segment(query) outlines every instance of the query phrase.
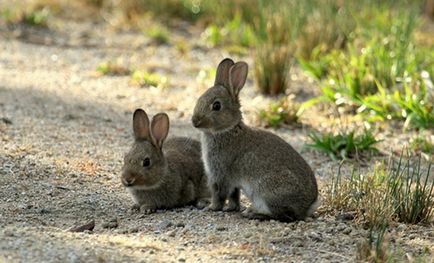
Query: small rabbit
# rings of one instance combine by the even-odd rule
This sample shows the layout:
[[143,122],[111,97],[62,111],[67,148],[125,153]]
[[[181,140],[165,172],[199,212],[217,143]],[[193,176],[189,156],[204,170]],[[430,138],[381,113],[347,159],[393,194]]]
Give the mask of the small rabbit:
[[272,218],[284,221],[300,220],[311,215],[319,205],[317,183],[312,170],[305,160],[287,143],[279,137],[269,132],[249,127],[243,123],[240,107],[239,94],[244,85],[247,78],[248,66],[245,62],[234,62],[227,58],[218,65],[214,86],[210,88],[199,98],[195,107],[192,122],[195,127],[201,130],[202,156],[204,163],[212,198],[210,210],[223,210],[226,199],[228,198],[227,211],[240,210],[240,188],[252,203],[251,207],[242,212],[244,216],[254,219],[268,219]]
[[152,121],[149,128],[149,120],[147,114],[142,109],[138,109],[134,112],[133,119],[133,128],[135,140],[130,150],[125,156],[121,179],[122,183],[131,194],[135,203],[132,209],[138,209],[146,213],[151,213],[158,209],[166,209],[191,204],[202,206],[206,206],[206,199],[209,195],[201,157],[201,147],[199,142],[195,140],[183,137],[175,137],[168,140],[162,145],[168,134],[169,128],[169,117],[164,113],[159,113],[153,117]]

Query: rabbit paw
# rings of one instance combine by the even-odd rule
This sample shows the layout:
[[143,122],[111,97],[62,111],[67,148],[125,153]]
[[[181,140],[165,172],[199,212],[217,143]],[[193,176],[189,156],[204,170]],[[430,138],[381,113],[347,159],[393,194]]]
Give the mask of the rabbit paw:
[[251,208],[247,208],[241,213],[243,217],[250,219],[262,220],[266,220],[270,219],[270,216],[268,215],[258,213],[254,210]]
[[130,209],[131,212],[139,212],[140,210],[140,205],[136,204],[135,204],[131,206]]
[[142,205],[141,207],[140,205],[140,212],[144,214],[151,214],[155,212],[156,210],[157,209],[153,206],[146,205]]
[[217,203],[211,203],[207,208],[206,210],[215,211],[222,211],[223,209],[223,204]]
[[210,202],[208,201],[210,200],[204,199],[200,199],[196,202],[195,206],[196,208],[201,209],[206,209]]
[[240,211],[240,204],[238,204],[234,202],[229,202],[227,206],[223,209],[223,211],[228,212],[235,212]]

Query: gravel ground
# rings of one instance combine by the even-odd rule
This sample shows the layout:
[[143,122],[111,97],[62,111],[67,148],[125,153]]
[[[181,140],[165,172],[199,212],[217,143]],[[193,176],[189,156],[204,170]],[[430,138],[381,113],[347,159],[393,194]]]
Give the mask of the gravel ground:
[[[170,135],[186,135],[198,138],[199,134],[189,124],[195,100],[212,81],[197,79],[200,69],[212,69],[227,54],[219,50],[212,50],[191,44],[191,50],[184,55],[168,45],[156,46],[140,34],[126,31],[116,32],[98,24],[87,22],[69,22],[64,24],[56,24],[49,29],[35,29],[20,25],[0,25],[0,262],[129,262],[247,262],[254,261],[287,262],[354,262],[357,244],[367,235],[367,231],[349,222],[339,220],[332,216],[324,216],[293,223],[247,220],[238,213],[208,212],[188,207],[146,215],[130,212],[131,198],[121,185],[119,177],[122,157],[132,141],[131,118],[134,108],[142,107],[151,115],[163,110],[169,114],[172,123]],[[99,62],[108,60],[120,60],[128,66],[147,68],[168,76],[170,83],[167,89],[141,88],[130,84],[128,76],[95,76],[94,71]],[[401,251],[405,261],[420,253],[432,253],[434,249],[434,234],[432,226],[396,225],[389,233],[391,245]],[[302,153],[315,170],[321,184],[335,171],[338,164],[316,153],[305,151]],[[254,110],[268,100],[255,96],[251,78],[242,93],[243,108],[247,122],[254,124]],[[303,128],[293,129],[285,128],[275,131],[301,152],[308,129],[319,129],[321,125],[312,124]],[[295,92],[309,94],[310,84],[300,76],[293,86]],[[94,220],[94,231],[72,232],[67,230]],[[397,135],[390,131],[385,131],[382,137],[392,137],[383,144],[396,145]],[[188,39],[191,33],[186,30],[173,36]]]

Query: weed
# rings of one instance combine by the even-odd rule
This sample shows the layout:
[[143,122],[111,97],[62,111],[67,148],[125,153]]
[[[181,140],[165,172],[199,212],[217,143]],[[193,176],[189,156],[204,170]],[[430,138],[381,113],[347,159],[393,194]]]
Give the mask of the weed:
[[149,30],[144,31],[146,35],[152,39],[152,41],[158,45],[167,44],[170,42],[169,31],[164,27],[160,25],[153,25],[153,26],[148,29]]
[[265,127],[271,127],[275,128],[280,126],[283,124],[293,124],[298,122],[300,114],[299,110],[300,106],[298,103],[293,100],[294,96],[289,96],[281,99],[276,102],[269,104],[266,109],[262,109],[258,112],[259,120],[263,123]]
[[139,70],[135,70],[132,74],[131,78],[133,83],[137,84],[141,86],[149,86],[165,88],[168,84],[168,79],[165,77],[155,73],[150,73],[146,71]]
[[390,194],[394,203],[395,212],[399,221],[413,224],[421,222],[426,222],[430,220],[434,212],[434,181],[432,177],[429,181],[431,164],[430,163],[425,174],[422,170],[421,163],[421,157],[419,157],[415,164],[411,164],[409,159],[405,162],[403,161],[402,154],[396,167],[389,169],[389,180],[388,185]]
[[303,27],[297,40],[297,56],[309,60],[315,59],[311,55],[318,55],[316,53],[323,55],[334,49],[339,49],[344,47],[347,41],[348,36],[355,26],[355,21],[349,10],[352,4],[345,2],[339,3],[335,0],[311,1],[307,0],[305,5],[308,5],[309,18]]
[[51,14],[49,7],[45,7],[41,9],[36,9],[29,12],[25,13],[22,19],[23,22],[29,25],[36,26],[46,26],[48,21],[48,19]]
[[243,47],[248,47],[252,46],[255,42],[255,36],[252,27],[241,20],[241,14],[236,14],[234,18],[226,23],[222,26],[219,26],[215,24],[212,24],[207,27],[202,36],[209,45],[213,47],[220,45],[239,45]]
[[96,72],[101,75],[126,75],[130,74],[131,70],[117,63],[110,61],[106,62],[103,62],[98,65],[96,69]]
[[28,25],[44,27],[47,26],[48,20],[51,15],[51,11],[48,6],[42,7],[31,6],[26,8],[18,5],[14,6],[0,10],[0,18],[4,19],[8,23],[24,23]]
[[284,94],[288,86],[288,78],[291,65],[292,52],[290,47],[284,45],[282,46],[276,46],[272,44],[264,44],[256,49],[254,69],[257,86],[262,94],[275,96],[280,94]]
[[376,229],[390,225],[393,222],[415,223],[432,221],[434,209],[434,178],[431,177],[431,164],[429,164],[425,172],[423,169],[420,155],[416,162],[412,163],[410,158],[404,161],[404,154],[401,154],[399,161],[394,161],[392,157],[387,167],[383,164],[378,164],[370,171],[366,173],[361,173],[354,170],[349,178],[344,178],[339,168],[337,175],[333,177],[331,183],[325,187],[324,202],[325,206],[335,211],[348,212],[355,213],[355,217],[356,221],[372,229]]
[[428,139],[419,136],[411,139],[409,145],[410,149],[418,153],[424,153],[430,155],[434,155],[434,143],[433,143]]
[[366,153],[375,153],[379,151],[374,145],[379,142],[371,132],[366,130],[361,134],[357,136],[354,130],[348,133],[342,133],[335,135],[331,133],[327,133],[321,135],[314,133],[309,134],[309,138],[312,140],[312,144],[306,144],[306,146],[320,151],[325,153],[334,160],[352,158],[360,156]]
[[280,94],[284,94],[287,89],[289,84],[288,80],[289,72],[293,59],[293,55],[295,51],[295,40],[306,18],[305,13],[302,9],[304,7],[302,2],[295,1],[291,2],[286,5],[271,8],[265,8],[263,1],[259,1],[261,11],[258,25],[255,30],[258,43],[257,44],[254,58],[255,62],[254,67],[255,76],[257,85],[261,93],[274,96]]
[[357,247],[357,253],[356,258],[358,261],[365,262],[380,263],[393,261],[392,256],[392,250],[388,241],[386,233],[387,229],[385,226],[383,226],[376,229],[371,228],[369,231],[368,237],[361,242]]

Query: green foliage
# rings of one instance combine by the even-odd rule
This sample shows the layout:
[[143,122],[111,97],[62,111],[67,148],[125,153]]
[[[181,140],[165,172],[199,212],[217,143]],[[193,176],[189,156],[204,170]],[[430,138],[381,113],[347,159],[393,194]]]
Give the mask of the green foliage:
[[389,177],[388,184],[389,192],[393,201],[394,211],[399,221],[413,224],[421,222],[429,222],[434,212],[434,178],[429,178],[430,174],[431,162],[429,165],[425,174],[422,170],[421,163],[421,157],[417,160],[416,164],[412,164],[410,160],[404,161],[401,155],[396,167],[389,170]]
[[416,152],[421,152],[430,155],[434,155],[434,144],[427,139],[419,136],[419,137],[412,138],[409,145],[410,149]]
[[38,26],[42,27],[47,26],[48,20],[51,15],[51,11],[48,6],[40,8],[30,7],[26,8],[19,6],[11,6],[13,7],[2,9],[0,11],[0,17],[8,23],[24,23],[28,25],[34,26]]
[[46,26],[48,21],[48,19],[51,13],[49,8],[47,7],[45,7],[41,9],[36,9],[31,11],[31,12],[26,13],[23,18],[23,22],[29,25],[38,26]]
[[132,74],[131,78],[133,83],[137,84],[141,86],[149,86],[165,88],[168,84],[168,79],[165,77],[158,74],[140,70],[135,70]]
[[356,108],[358,113],[366,117],[367,121],[382,121],[391,119],[404,120],[404,127],[411,127],[428,129],[434,127],[434,102],[426,87],[432,85],[432,69],[434,65],[433,54],[425,48],[416,48],[413,43],[412,38],[416,23],[414,11],[394,13],[390,11],[376,10],[370,22],[363,20],[364,26],[355,31],[355,39],[347,45],[346,50],[335,50],[321,57],[319,50],[313,50],[311,60],[299,59],[300,66],[320,82],[322,94],[321,99],[314,99],[315,102],[324,101],[334,104],[339,107],[351,107]]
[[369,231],[368,236],[362,243],[358,245],[356,259],[361,262],[370,262],[375,263],[390,262],[394,262],[391,248],[385,235],[387,230],[386,226],[378,226],[380,227],[370,228]]
[[97,66],[96,71],[98,74],[105,75],[126,75],[130,74],[130,70],[127,68],[117,63],[110,61],[105,61],[107,62],[102,62]]
[[170,41],[169,32],[166,27],[165,27],[161,25],[155,24],[148,29],[144,31],[145,35],[146,35],[152,39],[156,44],[160,45],[164,44],[168,44]]
[[295,40],[300,31],[303,24],[306,19],[306,13],[302,11],[303,6],[302,2],[291,2],[286,5],[275,7],[265,8],[263,1],[259,1],[261,12],[259,16],[259,21],[255,31],[257,38],[257,43],[254,58],[254,69],[257,86],[262,94],[276,96],[274,95],[284,94],[288,87],[289,83],[288,79],[295,49]]
[[261,109],[258,114],[260,120],[264,125],[266,127],[271,127],[276,128],[284,124],[293,124],[298,122],[300,113],[299,110],[300,105],[294,101],[292,97],[285,97],[276,102],[269,104],[266,109]]
[[362,155],[366,153],[375,153],[379,151],[374,145],[379,142],[371,132],[366,130],[361,134],[357,136],[354,130],[348,133],[342,133],[335,135],[331,133],[321,134],[321,135],[314,133],[309,134],[309,138],[312,140],[312,144],[306,144],[307,147],[312,148],[327,154],[331,158],[334,160],[341,159],[353,158]]
[[374,169],[366,173],[361,173],[353,170],[351,177],[347,178],[343,177],[339,169],[337,175],[332,178],[332,182],[325,187],[324,202],[325,206],[334,211],[338,211],[346,213],[354,213],[355,220],[373,229],[378,229],[387,226],[392,222],[401,222],[414,224],[422,222],[429,222],[433,219],[434,205],[434,179],[431,174],[431,162],[427,166],[422,166],[421,156],[414,163],[409,157],[406,162],[402,153],[398,161],[394,161],[392,157],[387,168],[382,164],[377,164]]
[[249,47],[254,45],[255,41],[255,36],[252,27],[241,20],[241,17],[238,13],[233,19],[227,22],[221,26],[214,24],[209,25],[205,30],[202,36],[208,44],[212,47],[223,45],[227,45],[234,44],[239,45],[245,47]]

